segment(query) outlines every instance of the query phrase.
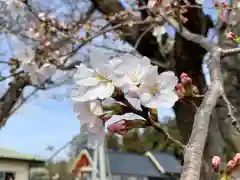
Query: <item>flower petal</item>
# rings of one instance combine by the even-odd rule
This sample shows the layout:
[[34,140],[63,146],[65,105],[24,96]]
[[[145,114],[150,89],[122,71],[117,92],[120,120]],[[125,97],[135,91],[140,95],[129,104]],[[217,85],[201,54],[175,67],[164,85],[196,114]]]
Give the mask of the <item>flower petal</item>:
[[150,108],[169,108],[173,107],[175,103],[178,99],[178,95],[177,97],[176,93],[170,91],[168,94],[160,95],[158,96],[154,96],[144,105]]
[[30,78],[30,79],[32,83],[33,84],[37,86],[42,86],[47,79],[47,77],[42,74],[38,73],[40,72],[34,72],[36,73],[31,73]]
[[24,72],[31,73],[33,73],[37,71],[38,69],[38,67],[35,62],[24,62],[24,60],[21,66]]
[[90,77],[86,77],[88,78],[76,80],[76,84],[80,86],[95,86],[101,81],[96,78]]
[[80,87],[79,87],[72,91],[71,97],[73,101],[84,102],[92,100],[96,100],[98,98],[96,92],[96,88],[95,86],[91,87],[82,86]]
[[39,71],[39,73],[40,73],[47,77],[48,78],[52,76],[56,71],[56,67],[53,65],[49,64],[45,64],[42,66],[41,67]]
[[95,88],[95,92],[98,98],[102,100],[107,98],[111,97],[111,96],[113,93],[115,89],[115,86],[111,83],[101,83]]
[[168,71],[161,73],[158,77],[157,84],[161,92],[162,91],[173,91],[178,82],[178,78],[175,76],[174,72],[170,71]]
[[158,74],[158,67],[156,66],[152,66],[147,70],[149,70],[143,78],[143,83],[148,84],[146,85],[152,86],[156,83],[159,75]]
[[150,93],[145,92],[141,94],[140,97],[140,102],[144,105],[148,104],[152,97],[152,94]]
[[79,64],[81,65],[77,66],[77,71],[74,75],[74,80],[76,81],[84,79],[90,77],[94,77],[95,75],[95,73],[93,69],[89,68],[85,65],[83,64]]
[[103,110],[101,101],[99,100],[94,100],[96,101],[92,101],[88,102],[90,103],[90,109],[93,114],[97,116],[99,116],[103,114]]

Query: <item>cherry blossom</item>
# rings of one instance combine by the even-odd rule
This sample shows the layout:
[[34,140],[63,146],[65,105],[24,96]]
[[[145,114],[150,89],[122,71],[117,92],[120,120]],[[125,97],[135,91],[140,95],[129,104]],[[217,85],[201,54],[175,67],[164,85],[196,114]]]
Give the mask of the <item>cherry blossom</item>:
[[120,60],[118,65],[115,69],[114,72],[118,79],[116,79],[114,83],[119,87],[126,85],[129,87],[133,85],[133,86],[138,85],[141,83],[145,75],[148,71],[151,66],[150,61],[147,57],[144,57],[138,58],[130,54],[123,54],[125,55],[115,58],[118,60]]
[[[92,54],[90,59],[93,69],[87,67],[86,65],[82,64],[76,68],[78,68],[78,69],[74,77],[78,90],[79,93],[74,97],[72,98],[76,101],[83,102],[91,100],[101,99],[102,100],[110,97],[113,93],[115,89],[112,79],[115,79],[112,72],[113,72],[114,67],[118,64],[119,61],[115,61],[109,60],[109,62],[105,55],[102,59],[100,54],[100,57]],[[105,60],[106,64],[100,60]]]
[[[76,87],[72,92],[72,98],[74,102],[74,110],[77,114],[78,119],[80,119],[81,125],[88,124],[89,137],[98,139],[102,139],[104,135],[104,130],[105,122],[112,118],[113,115],[103,111],[102,102],[109,99],[115,91],[121,90],[123,96],[136,109],[141,110],[141,105],[150,108],[157,108],[162,107],[171,108],[178,99],[177,91],[174,87],[178,84],[178,79],[173,72],[169,71],[158,74],[158,67],[151,65],[150,60],[146,57],[137,57],[130,54],[126,54],[111,58],[99,51],[93,50],[90,55],[90,67],[82,63],[77,67],[77,71],[74,76]],[[138,120],[121,120],[109,125],[107,129],[111,132],[123,135],[127,133],[130,129],[144,126],[144,120]],[[186,78],[185,76],[181,78]],[[133,99],[135,103],[133,104]]]
[[94,111],[96,110],[96,109],[92,107],[96,107],[98,103],[99,102],[93,101],[89,102],[74,102],[73,105],[73,110],[77,115],[77,116],[80,121],[81,125],[86,124],[88,125],[88,131],[94,135],[96,135],[96,134],[100,136],[104,135],[103,131],[104,125],[103,121],[97,116],[95,115],[98,111],[98,114],[101,114],[102,111],[101,110],[99,111],[99,106],[97,111]]
[[158,108],[162,107],[167,108],[171,108],[175,103],[178,99],[178,97],[174,90],[175,90],[175,86],[177,85],[178,79],[173,72],[170,71],[164,72],[159,75],[158,76],[157,67],[154,67],[146,76],[144,79],[144,82],[140,85],[139,89],[140,93],[140,100],[143,105],[150,108]]
[[56,69],[56,67],[50,64],[47,63],[45,64],[39,69],[35,69],[35,70],[34,72],[34,68],[38,66],[31,65],[33,66],[29,67],[30,72],[29,72],[31,83],[32,81],[32,84],[39,86],[43,85],[45,81],[49,78],[55,73]]

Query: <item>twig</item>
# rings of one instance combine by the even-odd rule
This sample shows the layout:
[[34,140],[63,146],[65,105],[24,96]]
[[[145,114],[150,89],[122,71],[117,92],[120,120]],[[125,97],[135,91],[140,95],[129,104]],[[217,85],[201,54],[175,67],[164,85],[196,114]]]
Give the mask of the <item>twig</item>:
[[232,55],[236,55],[236,54],[240,53],[240,48],[231,48],[233,49],[221,50],[222,51],[222,55],[223,57]]
[[129,112],[131,112],[135,114],[140,116],[146,120],[146,125],[151,126],[153,126],[156,130],[160,132],[165,136],[172,142],[179,146],[180,148],[184,148],[185,146],[179,141],[174,139],[168,132],[163,129],[159,123],[155,122],[152,120],[151,119],[148,114],[148,110],[147,112],[146,109],[142,111],[143,110],[139,110],[132,106],[132,104],[123,96],[122,96],[119,98],[120,97],[116,98],[115,96],[115,100],[118,101],[122,102],[123,103],[129,108]]
[[151,120],[151,125],[159,132],[160,132],[166,136],[168,140],[169,140],[180,147],[180,148],[185,149],[185,145],[184,145],[179,141],[173,138],[168,132],[163,129],[159,123],[152,121]]
[[134,48],[134,50],[136,50],[138,46],[142,39],[146,34],[147,33],[151,30],[152,30],[152,27],[153,29],[155,25],[154,24],[144,30],[139,37],[136,42]]

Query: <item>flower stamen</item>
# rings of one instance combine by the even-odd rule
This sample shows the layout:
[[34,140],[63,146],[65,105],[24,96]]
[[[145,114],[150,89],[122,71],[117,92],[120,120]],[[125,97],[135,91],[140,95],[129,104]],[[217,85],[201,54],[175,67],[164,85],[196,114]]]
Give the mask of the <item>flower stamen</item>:
[[158,88],[154,87],[151,89],[151,93],[154,95],[158,92]]
[[104,76],[98,75],[96,77],[97,80],[102,81],[108,83],[108,82],[112,82],[113,81],[106,79]]

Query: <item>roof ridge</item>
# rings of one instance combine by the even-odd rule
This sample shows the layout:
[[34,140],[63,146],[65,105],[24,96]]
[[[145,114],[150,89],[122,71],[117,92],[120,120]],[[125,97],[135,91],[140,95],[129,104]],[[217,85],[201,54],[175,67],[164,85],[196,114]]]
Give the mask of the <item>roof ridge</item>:
[[15,159],[30,160],[45,161],[44,159],[38,156],[26,153],[16,151],[16,150],[0,147],[0,158],[8,158]]
[[144,155],[148,157],[157,169],[163,174],[167,173],[166,172],[164,168],[163,169],[163,165],[162,167],[159,161],[158,161],[150,151],[147,151]]

